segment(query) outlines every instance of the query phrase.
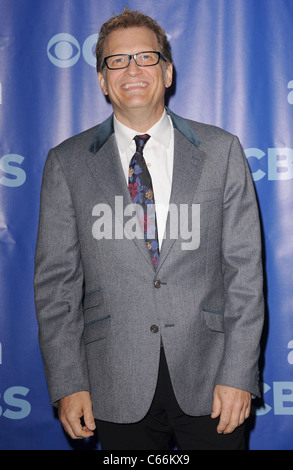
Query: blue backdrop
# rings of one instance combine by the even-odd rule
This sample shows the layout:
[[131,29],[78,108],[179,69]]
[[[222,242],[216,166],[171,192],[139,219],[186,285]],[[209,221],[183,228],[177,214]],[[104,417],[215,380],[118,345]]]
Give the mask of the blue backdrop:
[[49,449],[100,448],[96,441],[74,442],[67,438],[49,402],[38,343],[33,294],[33,267],[38,218],[40,185],[44,163],[49,149],[68,137],[100,122],[112,112],[99,89],[93,52],[100,26],[114,13],[120,13],[125,5],[142,11],[157,19],[165,29],[170,39],[176,70],[176,85],[169,99],[169,108],[184,117],[220,126],[238,135],[244,147],[255,183],[262,220],[266,277],[266,319],[261,355],[263,399],[256,401],[250,423],[250,449],[293,449],[293,301],[292,278],[293,246],[292,240],[293,170],[293,50],[292,46],[293,0],[124,0],[0,0],[0,341],[0,449]]

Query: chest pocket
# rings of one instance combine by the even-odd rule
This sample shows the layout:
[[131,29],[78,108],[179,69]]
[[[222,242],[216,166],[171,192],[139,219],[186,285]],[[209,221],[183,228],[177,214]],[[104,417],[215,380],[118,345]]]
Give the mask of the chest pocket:
[[219,187],[214,189],[204,190],[196,192],[194,198],[194,203],[201,203],[213,201],[222,201],[222,191]]

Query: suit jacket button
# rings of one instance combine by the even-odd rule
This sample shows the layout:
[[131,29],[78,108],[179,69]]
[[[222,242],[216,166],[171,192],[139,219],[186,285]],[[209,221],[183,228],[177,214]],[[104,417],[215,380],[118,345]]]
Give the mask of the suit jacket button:
[[157,325],[153,325],[150,327],[150,331],[153,333],[157,333],[159,331],[159,327]]
[[161,287],[162,284],[160,280],[156,280],[154,284],[155,288],[157,288],[157,289]]

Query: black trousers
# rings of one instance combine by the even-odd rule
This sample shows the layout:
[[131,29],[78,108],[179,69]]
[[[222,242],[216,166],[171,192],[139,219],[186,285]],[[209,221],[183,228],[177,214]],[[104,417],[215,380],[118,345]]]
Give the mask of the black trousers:
[[140,422],[129,424],[118,424],[104,421],[96,420],[97,430],[101,444],[102,450],[170,450],[175,447],[179,450],[245,450],[245,438],[244,425],[238,427],[232,434],[218,434],[216,430],[218,419],[213,419],[209,416],[192,417],[183,413],[176,400],[173,390],[163,348],[161,348],[160,364],[157,387],[153,401],[148,413]]

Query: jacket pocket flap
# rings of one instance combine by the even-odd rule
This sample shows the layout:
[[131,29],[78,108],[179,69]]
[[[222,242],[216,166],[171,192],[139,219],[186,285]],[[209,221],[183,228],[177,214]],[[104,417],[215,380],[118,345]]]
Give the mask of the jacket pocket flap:
[[83,309],[84,311],[92,307],[99,305],[101,301],[102,295],[101,288],[97,288],[85,293],[83,303]]
[[220,311],[209,309],[203,309],[203,312],[206,324],[210,330],[220,332],[224,332],[224,313]]
[[101,339],[106,337],[108,331],[110,319],[110,315],[101,315],[97,317],[96,318],[89,321],[85,322],[84,335],[84,340],[85,344]]

